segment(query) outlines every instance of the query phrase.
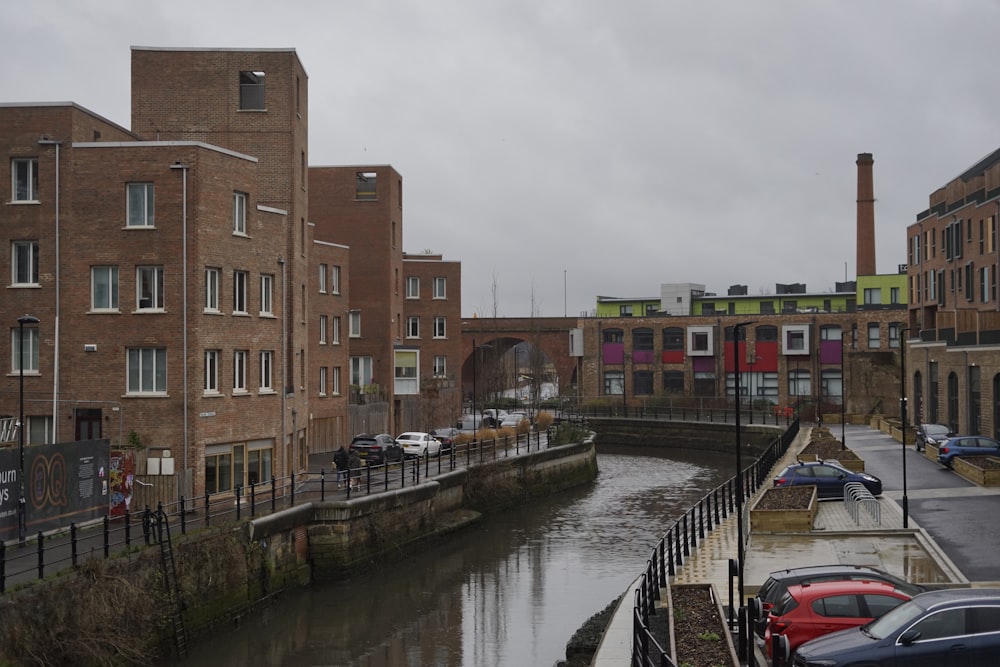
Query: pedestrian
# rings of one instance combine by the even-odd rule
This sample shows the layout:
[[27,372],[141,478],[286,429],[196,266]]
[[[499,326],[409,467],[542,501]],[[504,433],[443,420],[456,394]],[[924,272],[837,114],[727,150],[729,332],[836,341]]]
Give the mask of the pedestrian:
[[349,454],[348,461],[350,480],[350,488],[356,490],[360,488],[361,468],[361,460],[357,451],[352,449]]
[[349,457],[348,453],[343,444],[334,453],[334,463],[337,473],[337,489],[343,488],[343,484],[348,478]]

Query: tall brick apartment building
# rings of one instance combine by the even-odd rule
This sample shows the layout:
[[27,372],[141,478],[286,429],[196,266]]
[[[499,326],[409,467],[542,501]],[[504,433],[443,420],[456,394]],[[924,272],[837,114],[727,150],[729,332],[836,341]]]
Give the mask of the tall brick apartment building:
[[[353,313],[383,310],[394,317],[365,319],[364,338],[385,367],[360,385],[363,393],[378,376],[385,405],[373,427],[389,431],[394,424],[393,357],[398,323],[406,312],[397,289],[402,280],[402,216],[392,216],[392,247],[337,231],[351,228],[348,211],[371,203],[352,189],[343,202],[311,192],[308,162],[308,78],[294,50],[132,49],[132,130],[127,130],[73,104],[0,105],[0,146],[8,155],[11,175],[0,213],[10,271],[2,307],[11,332],[11,360],[0,397],[0,414],[18,415],[22,357],[27,443],[108,437],[114,446],[141,444],[137,473],[147,473],[147,459],[173,458],[173,465],[148,466],[175,473],[165,486],[189,497],[304,470],[309,453],[328,451],[349,440],[353,431],[349,389],[353,358],[374,353],[353,350]],[[372,263],[394,267],[394,279],[373,285],[356,267]],[[310,216],[310,200],[316,195],[320,211],[315,222]],[[400,201],[379,191],[376,202]],[[453,294],[456,309],[461,297],[456,279]],[[28,313],[39,322],[18,323]],[[349,220],[337,229],[338,213]],[[402,179],[388,167],[399,188]]]

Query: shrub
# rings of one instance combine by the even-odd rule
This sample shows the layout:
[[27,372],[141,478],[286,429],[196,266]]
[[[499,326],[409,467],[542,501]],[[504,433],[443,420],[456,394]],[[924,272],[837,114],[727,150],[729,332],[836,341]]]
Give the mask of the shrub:
[[535,423],[538,430],[547,430],[554,422],[554,416],[550,412],[542,411],[537,414]]

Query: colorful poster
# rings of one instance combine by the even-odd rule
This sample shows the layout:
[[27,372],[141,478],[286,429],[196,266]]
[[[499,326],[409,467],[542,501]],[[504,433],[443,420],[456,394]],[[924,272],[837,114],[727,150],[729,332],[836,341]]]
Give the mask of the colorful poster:
[[110,518],[124,517],[125,513],[130,510],[135,471],[135,450],[115,450],[110,453]]

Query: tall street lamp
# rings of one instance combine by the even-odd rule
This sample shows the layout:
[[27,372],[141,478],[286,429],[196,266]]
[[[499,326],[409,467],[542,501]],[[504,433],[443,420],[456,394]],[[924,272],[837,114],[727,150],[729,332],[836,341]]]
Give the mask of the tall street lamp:
[[739,343],[741,330],[750,325],[756,321],[747,321],[733,325],[733,355],[735,366],[735,390],[737,401],[735,428],[736,434],[736,479],[738,548],[737,561],[738,593],[739,604],[743,605],[744,595],[744,550],[742,510],[744,497],[742,467],[741,454],[742,456],[740,408],[739,402],[741,390]]
[[903,492],[902,502],[903,514],[903,527],[908,529],[908,506],[907,483],[906,450],[907,401],[906,394],[906,387],[905,352],[906,339],[904,332],[908,331],[909,327],[902,327],[899,332],[900,338],[900,360],[901,365],[900,388],[900,404],[901,426],[902,454]]
[[841,447],[842,452],[846,447],[846,388],[845,365],[845,352],[844,335],[842,332],[842,343],[840,351],[840,364],[841,386],[841,432],[842,430]]
[[477,347],[475,339],[472,339],[473,368],[473,382],[472,401],[473,423],[473,429],[476,433],[481,426],[477,409],[477,358],[481,349],[486,348],[492,348],[492,345],[486,344]]
[[26,539],[26,499],[25,494],[24,447],[25,443],[24,430],[24,326],[39,324],[39,318],[26,314],[18,318],[19,330],[19,354],[18,358],[19,372],[19,417],[18,426],[19,448],[19,488],[18,511],[19,542],[23,544]]

